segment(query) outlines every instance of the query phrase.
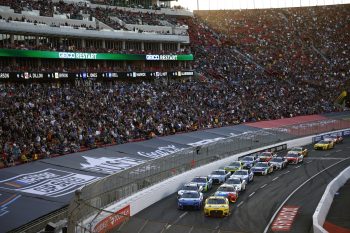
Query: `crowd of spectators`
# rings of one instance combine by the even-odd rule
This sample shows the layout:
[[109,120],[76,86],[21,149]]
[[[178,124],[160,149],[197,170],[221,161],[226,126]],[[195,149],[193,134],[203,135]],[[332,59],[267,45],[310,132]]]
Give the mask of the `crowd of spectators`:
[[21,18],[15,17],[3,17],[1,14],[0,16],[0,22],[5,22],[9,23],[14,21],[15,22],[31,23],[34,25],[44,25],[52,27],[62,27],[62,26],[66,27],[70,27],[76,29],[80,29],[84,28],[87,30],[95,30],[97,29],[96,26],[89,25],[83,24],[85,23],[79,24],[70,24],[66,22],[64,23],[54,23],[48,24],[45,22],[36,20],[32,20],[28,19],[24,16],[20,17]]
[[30,159],[49,157],[56,154],[61,154],[78,151],[82,148],[94,148],[100,145],[109,144],[119,144],[138,139],[143,139],[208,128],[226,126],[245,122],[327,112],[336,110],[330,97],[334,92],[326,88],[320,89],[305,86],[299,87],[291,86],[283,80],[262,77],[253,79],[243,79],[238,82],[233,80],[227,81],[209,79],[204,82],[196,81],[173,80],[168,82],[116,83],[99,83],[99,85],[74,87],[69,84],[58,86],[54,84],[4,84],[0,86],[1,101],[0,106],[0,149],[7,164],[17,160],[24,162]]
[[[40,0],[37,1],[33,0],[16,0],[12,1],[6,0],[0,0],[0,6],[8,6],[14,9],[14,13],[20,13],[24,10],[30,11],[33,10],[39,10],[41,16],[53,17],[53,14],[66,15],[68,19],[75,19],[79,20],[83,19],[83,15],[90,15],[90,18],[94,17],[115,30],[128,30],[124,24],[150,25],[161,26],[183,26],[184,20],[174,16],[162,14],[158,14],[151,12],[135,12],[115,7],[110,7],[104,6],[92,8],[88,4],[74,3],[68,3],[61,1],[56,2]],[[10,18],[8,17],[4,20],[11,21],[15,21],[30,22],[36,24],[35,20],[27,20],[24,15],[22,18]],[[80,25],[62,24],[61,26],[71,26],[75,28],[84,27],[84,24]],[[92,30],[101,29],[104,27],[95,28],[91,26],[85,26],[85,28]],[[49,26],[60,26],[55,24]]]
[[24,0],[26,1],[20,0],[0,0],[0,5],[4,6],[8,6],[13,9],[15,13],[20,13],[24,10],[30,11],[35,10],[39,10],[40,14],[40,16],[53,17],[53,2],[50,0]]
[[[265,69],[266,73],[270,74],[276,77],[316,82],[320,82],[336,80],[341,80],[349,76],[350,60],[349,52],[350,50],[350,32],[349,28],[350,14],[350,5],[337,5],[333,6],[325,6],[279,9],[252,10],[232,11],[200,11],[196,13],[196,17],[215,31],[223,44],[221,50],[238,50],[245,56],[258,64]],[[217,62],[222,63],[222,59],[217,59]],[[226,64],[218,64],[222,67]]]
[[161,81],[157,82],[118,82],[98,83],[76,87],[72,83],[62,84],[42,83],[12,84],[8,83],[0,85],[0,93],[2,100],[0,104],[0,149],[5,164],[10,164],[17,160],[25,161],[112,144],[117,144],[153,137],[262,120],[268,120],[336,111],[342,110],[333,102],[344,88],[345,80],[349,79],[350,71],[349,54],[349,5],[288,9],[254,10],[218,12],[198,12],[196,18],[185,20],[190,29],[191,49],[195,56],[194,69],[200,74],[200,78]]

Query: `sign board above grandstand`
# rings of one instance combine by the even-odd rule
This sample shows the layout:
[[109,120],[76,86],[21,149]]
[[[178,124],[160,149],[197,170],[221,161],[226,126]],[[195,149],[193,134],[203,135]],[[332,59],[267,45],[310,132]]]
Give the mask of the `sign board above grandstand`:
[[92,53],[70,52],[43,51],[33,50],[27,50],[5,49],[0,49],[0,57],[17,57],[34,58],[57,59],[68,59],[91,60],[109,60],[132,61],[159,60],[166,61],[193,61],[193,55],[191,54],[172,55],[170,54],[159,55],[155,54],[151,55],[141,54],[127,54],[105,53]]
[[60,72],[0,72],[0,82],[7,81],[14,81],[37,80],[44,80],[48,81],[57,80],[74,80],[78,79],[87,80],[91,80],[104,81],[117,79],[121,78],[122,79],[148,78],[176,77],[189,77],[194,75],[194,71],[188,70],[186,71],[178,71],[156,72],[78,72],[74,73]]

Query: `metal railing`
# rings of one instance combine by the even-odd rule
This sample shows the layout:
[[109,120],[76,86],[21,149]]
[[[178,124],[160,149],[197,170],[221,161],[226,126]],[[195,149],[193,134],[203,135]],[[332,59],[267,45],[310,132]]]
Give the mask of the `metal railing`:
[[115,174],[106,177],[94,183],[88,185],[82,188],[71,201],[68,211],[69,227],[71,233],[79,228],[79,232],[94,232],[88,227],[82,226],[81,221],[92,215],[96,217],[102,213],[104,208],[147,187],[194,168],[237,153],[288,140],[290,140],[304,136],[308,136],[331,131],[350,127],[350,121],[331,119],[324,120],[294,125],[278,128],[269,129],[246,132],[242,134],[233,136],[226,139],[198,147],[186,149],[171,155],[152,160]]

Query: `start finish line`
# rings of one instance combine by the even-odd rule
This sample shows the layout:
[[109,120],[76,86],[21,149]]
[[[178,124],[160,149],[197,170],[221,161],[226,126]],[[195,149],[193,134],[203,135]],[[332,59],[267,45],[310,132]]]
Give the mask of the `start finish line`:
[[298,212],[299,207],[297,206],[286,206],[282,208],[278,215],[275,219],[271,227],[272,231],[277,231],[275,232],[282,231],[289,231],[291,228],[295,218]]

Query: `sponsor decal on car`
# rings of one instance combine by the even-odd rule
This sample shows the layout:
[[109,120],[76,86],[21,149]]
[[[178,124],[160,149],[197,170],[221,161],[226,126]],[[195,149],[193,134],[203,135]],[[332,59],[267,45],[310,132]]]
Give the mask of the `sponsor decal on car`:
[[37,172],[23,174],[4,180],[0,180],[0,189],[10,190],[24,193],[28,193],[42,196],[53,197],[58,197],[66,195],[73,192],[80,187],[86,184],[97,180],[99,177],[88,175],[81,174],[54,169],[49,168],[49,169],[42,170]]

